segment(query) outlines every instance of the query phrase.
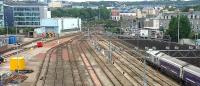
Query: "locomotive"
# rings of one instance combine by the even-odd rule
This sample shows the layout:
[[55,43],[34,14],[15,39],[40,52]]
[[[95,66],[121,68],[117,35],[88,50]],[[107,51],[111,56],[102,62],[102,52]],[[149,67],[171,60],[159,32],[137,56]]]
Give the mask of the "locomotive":
[[200,86],[200,68],[183,61],[180,60],[172,57],[160,51],[156,50],[149,50],[147,51],[146,51],[148,55],[146,58],[147,62],[154,66],[155,67],[159,68],[161,72],[165,72],[166,74],[172,76],[170,77],[177,79],[175,80],[180,80],[184,85],[189,86]]

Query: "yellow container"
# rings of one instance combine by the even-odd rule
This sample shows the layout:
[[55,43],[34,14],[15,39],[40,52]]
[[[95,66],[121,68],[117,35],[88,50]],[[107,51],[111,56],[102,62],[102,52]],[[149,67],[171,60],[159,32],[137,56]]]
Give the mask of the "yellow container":
[[10,60],[10,69],[11,71],[20,70],[24,70],[25,68],[25,61],[24,57],[17,57],[19,58],[15,57],[11,57]]

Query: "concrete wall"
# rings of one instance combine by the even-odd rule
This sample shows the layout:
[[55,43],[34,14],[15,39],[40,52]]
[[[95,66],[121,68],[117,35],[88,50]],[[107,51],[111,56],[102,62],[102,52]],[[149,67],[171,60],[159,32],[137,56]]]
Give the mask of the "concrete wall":
[[79,20],[75,18],[65,18],[67,19],[63,19],[63,29],[70,29],[75,28],[79,28],[79,23],[78,25],[79,21],[78,23]]

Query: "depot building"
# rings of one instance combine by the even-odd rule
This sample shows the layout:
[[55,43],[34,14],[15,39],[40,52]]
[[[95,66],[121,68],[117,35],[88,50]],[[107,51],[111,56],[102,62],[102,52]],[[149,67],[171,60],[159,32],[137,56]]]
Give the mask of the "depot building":
[[48,34],[50,33],[56,35],[61,35],[65,33],[67,33],[80,32],[81,30],[81,19],[79,18],[73,18],[69,17],[67,18],[51,18],[41,19],[40,24],[41,27],[34,30],[34,31],[37,35]]

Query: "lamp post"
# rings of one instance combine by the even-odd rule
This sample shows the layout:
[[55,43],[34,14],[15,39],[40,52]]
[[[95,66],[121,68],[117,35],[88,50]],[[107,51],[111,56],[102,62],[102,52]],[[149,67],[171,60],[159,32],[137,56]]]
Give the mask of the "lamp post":
[[[19,75],[19,54],[18,50],[19,50],[18,46],[18,42],[16,40],[17,53],[17,69],[18,67],[17,71],[17,75]],[[16,29],[16,39],[17,37],[18,32],[17,31],[17,26]],[[19,79],[18,78],[17,81],[19,85],[20,83]]]
[[180,39],[179,35],[181,34],[179,32],[180,28],[179,30],[180,26],[179,28],[180,22],[180,18],[179,9],[178,12],[178,44],[179,42],[179,37]]
[[6,33],[8,37],[8,23],[6,21],[6,28],[7,32]]
[[109,60],[111,63],[112,59],[112,51],[111,48],[112,50],[111,39],[111,35],[109,38]]

